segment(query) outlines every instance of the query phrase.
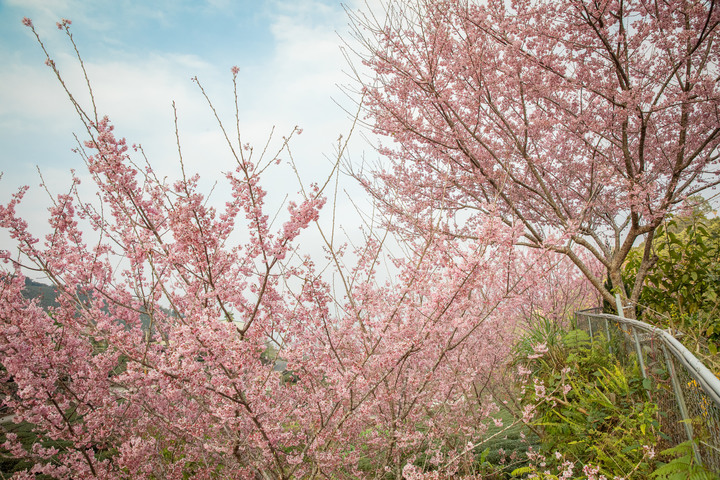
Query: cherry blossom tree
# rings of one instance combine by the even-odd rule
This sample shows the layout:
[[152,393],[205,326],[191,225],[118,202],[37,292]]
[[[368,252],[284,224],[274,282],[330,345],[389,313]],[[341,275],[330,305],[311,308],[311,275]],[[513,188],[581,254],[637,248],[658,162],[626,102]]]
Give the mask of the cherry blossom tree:
[[[16,422],[30,425],[35,439],[30,446],[13,433],[5,433],[4,454],[31,462],[31,468],[14,474],[17,479],[43,474],[56,478],[293,478],[401,476],[406,465],[437,469],[447,476],[472,472],[476,450],[498,405],[489,387],[506,379],[504,368],[528,294],[544,287],[550,256],[516,252],[514,245],[523,231],[492,216],[474,221],[474,238],[462,239],[439,228],[427,228],[419,235],[402,237],[404,255],[388,258],[382,238],[372,234],[354,251],[354,267],[346,268],[343,248],[326,241],[328,264],[319,266],[298,247],[300,232],[316,224],[327,197],[320,184],[304,188],[288,208],[280,228],[270,222],[262,176],[288,148],[292,134],[282,142],[276,155],[259,154],[217,118],[235,165],[224,175],[231,194],[221,209],[209,206],[196,175],[186,175],[180,147],[180,178],[173,182],[157,177],[140,149],[117,137],[108,118],[98,115],[91,89],[92,108],[85,108],[67,91],[86,129],[87,140],[79,150],[98,194],[98,201],[86,202],[79,195],[76,175],[68,193],[55,196],[48,215],[50,232],[40,239],[17,211],[28,187],[20,188],[0,209],[0,225],[16,243],[16,250],[0,252],[0,400]],[[28,270],[46,276],[58,293],[58,305],[46,311],[21,295]],[[277,356],[287,362],[287,372],[277,372],[264,354],[269,340]],[[383,258],[394,272],[392,280],[379,282],[376,269]],[[550,311],[558,306],[536,295],[535,306]],[[58,67],[46,50],[47,64],[64,86]],[[332,271],[340,279],[332,284],[323,271]],[[69,20],[57,25],[69,35]]]
[[[355,15],[356,36],[366,49],[358,51],[375,75],[362,83],[368,114],[376,132],[388,138],[382,151],[390,160],[366,185],[395,218],[404,218],[408,230],[428,229],[432,224],[459,238],[474,238],[474,224],[484,215],[498,215],[508,226],[522,225],[523,237],[517,244],[536,249],[546,249],[566,255],[612,305],[617,292],[626,304],[638,301],[646,274],[655,261],[651,246],[654,233],[664,217],[688,198],[718,184],[718,145],[720,141],[718,9],[715,0],[562,0],[400,0],[388,2],[386,16]],[[620,269],[631,248],[642,236],[646,246],[634,285],[623,285]],[[599,273],[592,265],[599,261],[603,268]]]

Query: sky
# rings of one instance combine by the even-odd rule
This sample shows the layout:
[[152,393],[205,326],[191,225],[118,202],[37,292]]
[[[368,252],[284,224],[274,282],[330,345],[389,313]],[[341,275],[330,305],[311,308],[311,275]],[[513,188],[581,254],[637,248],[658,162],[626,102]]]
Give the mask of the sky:
[[[86,106],[90,101],[72,45],[55,23],[66,17],[72,21],[71,30],[86,67],[100,115],[109,115],[118,136],[142,145],[153,167],[163,176],[177,178],[179,171],[172,102],[176,103],[185,169],[202,174],[208,186],[234,165],[212,113],[192,77],[198,77],[223,121],[231,127],[235,124],[231,67],[238,65],[238,97],[242,138],[261,149],[274,127],[275,145],[297,125],[304,131],[290,146],[304,182],[323,181],[330,170],[339,135],[348,136],[355,100],[344,93],[340,85],[354,86],[342,48],[343,40],[350,40],[347,9],[369,8],[364,1],[321,0],[0,0],[0,172],[0,202],[5,203],[21,184],[32,187],[20,210],[29,219],[32,230],[41,233],[49,198],[40,184],[39,169],[51,193],[64,193],[70,185],[70,169],[76,169],[83,180],[83,160],[71,150],[77,145],[73,134],[84,140],[82,124],[45,60],[45,56],[29,28],[22,25],[23,16],[30,18],[72,92]],[[296,179],[287,169],[272,173],[270,193],[281,199],[300,190]],[[368,155],[368,145],[357,135],[349,154],[358,158]],[[0,236],[0,250],[9,248],[7,235]]]

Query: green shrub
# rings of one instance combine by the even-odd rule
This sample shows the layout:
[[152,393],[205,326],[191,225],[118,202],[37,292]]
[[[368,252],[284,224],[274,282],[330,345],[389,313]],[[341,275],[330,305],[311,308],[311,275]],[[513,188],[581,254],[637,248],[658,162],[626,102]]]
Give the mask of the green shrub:
[[599,473],[608,477],[647,478],[654,469],[654,462],[648,454],[648,447],[654,446],[659,433],[657,404],[648,401],[648,393],[643,384],[643,379],[637,367],[624,368],[611,357],[604,342],[598,336],[591,342],[586,332],[577,330],[567,332],[549,327],[541,321],[538,329],[532,330],[518,347],[516,362],[530,373],[524,389],[523,406],[535,406],[531,423],[541,437],[540,462],[544,463],[543,470],[561,469],[563,462],[572,462],[579,466],[591,464],[599,468]]
[[[720,311],[718,307],[720,298],[720,218],[707,219],[702,210],[691,215],[674,217],[658,228],[652,243],[652,254],[656,259],[655,265],[646,277],[644,288],[640,296],[638,308],[646,321],[679,329],[695,337],[700,336],[705,338],[710,353],[715,354],[720,346]],[[632,284],[637,273],[644,250],[644,244],[632,249],[626,260],[623,276],[626,284]]]
[[692,443],[688,441],[661,452],[661,455],[672,458],[668,463],[662,465],[651,474],[651,478],[658,480],[718,480],[718,475],[707,470],[701,465],[696,462]]

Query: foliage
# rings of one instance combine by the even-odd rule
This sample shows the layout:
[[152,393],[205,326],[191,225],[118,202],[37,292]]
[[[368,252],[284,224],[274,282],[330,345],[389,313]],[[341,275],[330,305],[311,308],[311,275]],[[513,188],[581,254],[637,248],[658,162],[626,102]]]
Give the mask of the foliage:
[[[534,357],[535,362],[530,363],[532,375],[539,374],[544,370],[552,370],[563,366],[565,362],[564,356],[569,348],[589,344],[589,340],[584,332],[580,330],[573,330],[566,333],[565,329],[557,322],[543,316],[534,316],[530,328],[524,333],[515,346],[515,363],[522,362],[527,358]],[[536,349],[538,345],[543,345],[543,349],[547,349],[541,357],[536,357]]]
[[526,465],[530,462],[528,455],[537,450],[539,443],[539,439],[536,434],[523,423],[519,421],[516,415],[508,409],[503,408],[493,416],[492,421],[488,423],[488,428],[483,437],[474,449],[476,454],[468,471],[485,479],[496,480],[507,478],[511,471]]
[[[682,330],[691,336],[701,336],[709,340],[710,353],[715,354],[720,346],[720,245],[720,219],[708,219],[702,214],[675,217],[667,221],[659,228],[651,246],[655,262],[653,269],[647,275],[644,289],[639,299],[640,309],[649,321]],[[631,280],[637,273],[644,248],[643,244],[629,253],[623,275]]]
[[[701,312],[717,312],[720,293],[720,219],[692,221],[680,229],[679,224],[683,217],[670,219],[659,228],[652,245],[653,254],[657,257],[654,268],[648,273],[645,282],[645,288],[639,299],[641,305],[659,313],[678,317],[697,314]],[[643,245],[631,252],[625,266],[625,276],[632,278],[638,271]]]
[[541,463],[560,472],[572,472],[574,467],[593,465],[602,476],[627,478],[645,478],[653,469],[653,463],[648,454],[648,448],[654,445],[659,432],[657,405],[648,400],[648,393],[637,368],[628,370],[620,366],[607,351],[607,347],[598,336],[592,342],[585,331],[578,330],[564,331],[557,329],[549,330],[544,323],[525,337],[533,342],[542,339],[542,343],[535,343],[532,353],[528,353],[527,344],[521,343],[516,356],[519,369],[532,380],[525,387],[523,403],[532,426],[540,433],[542,446],[534,465],[517,471],[518,475],[537,471],[537,464]]
[[718,480],[718,476],[697,463],[694,454],[693,445],[689,440],[674,447],[665,450],[660,453],[664,456],[673,458],[669,462],[659,467],[651,474],[651,478],[661,480]]

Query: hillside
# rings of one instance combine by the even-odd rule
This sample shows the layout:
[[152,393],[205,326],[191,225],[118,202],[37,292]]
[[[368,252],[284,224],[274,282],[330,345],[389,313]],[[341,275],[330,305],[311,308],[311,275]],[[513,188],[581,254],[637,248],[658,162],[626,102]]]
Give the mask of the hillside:
[[28,299],[38,299],[41,307],[46,310],[50,307],[58,305],[56,300],[57,294],[54,287],[26,278],[25,281],[25,288],[23,291],[23,296]]

